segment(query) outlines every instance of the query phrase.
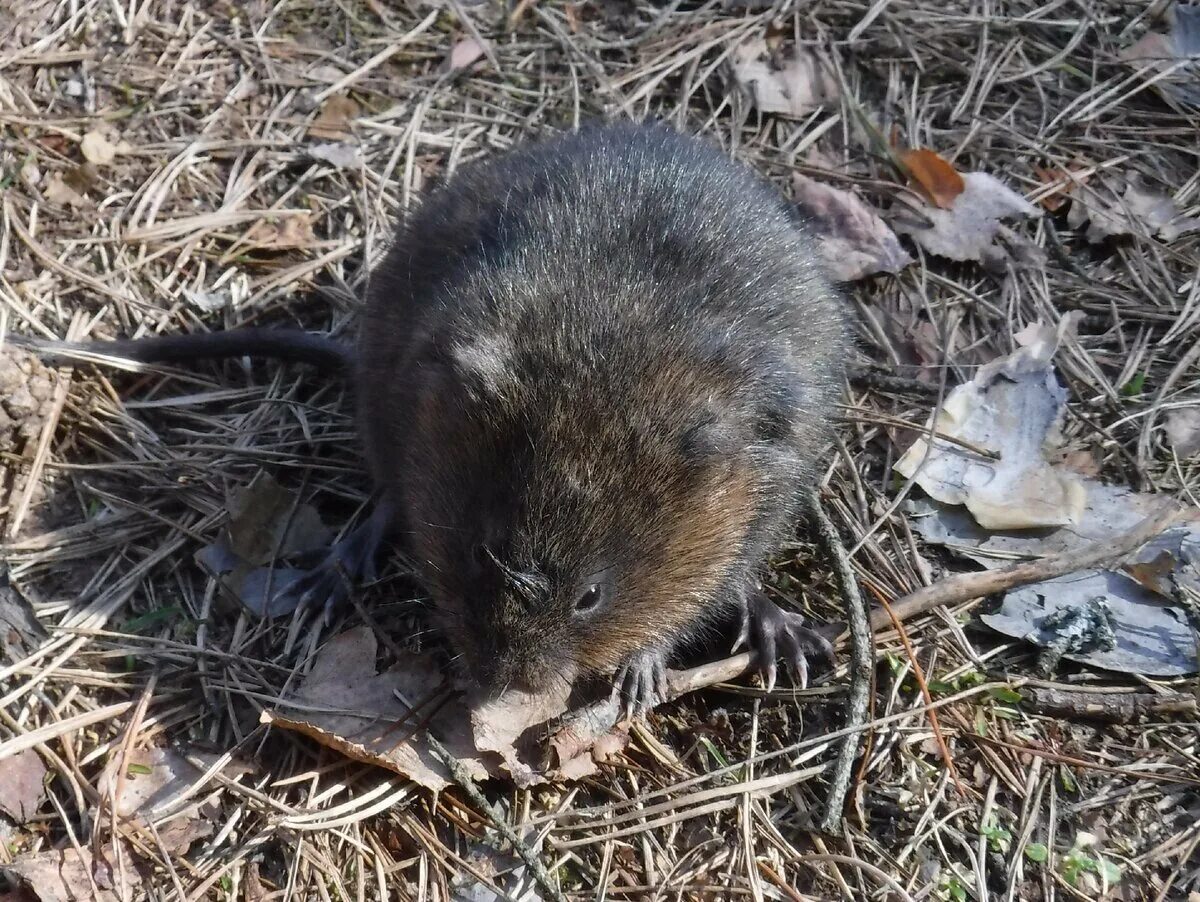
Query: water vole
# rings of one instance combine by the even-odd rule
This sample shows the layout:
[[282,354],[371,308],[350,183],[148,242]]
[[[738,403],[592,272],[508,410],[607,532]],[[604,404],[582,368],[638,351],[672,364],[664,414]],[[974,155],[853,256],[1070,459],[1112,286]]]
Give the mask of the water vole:
[[[829,439],[848,346],[841,301],[821,271],[816,250],[774,189],[706,143],[655,125],[596,125],[466,166],[424,200],[372,274],[355,353],[328,351],[353,367],[363,445],[382,499],[376,515],[336,555],[343,568],[362,570],[386,530],[398,536],[462,671],[484,688],[543,687],[552,681],[614,671],[632,708],[653,704],[667,658],[681,641],[741,617],[743,638],[759,650],[770,682],[778,654],[803,673],[805,651],[818,642],[798,615],[781,611],[758,590],[756,576],[769,554],[796,525],[799,495],[814,479],[818,455]],[[306,587],[313,598],[334,590],[326,574]],[[154,360],[152,351],[121,343],[120,354]],[[237,340],[207,335],[210,345]]]

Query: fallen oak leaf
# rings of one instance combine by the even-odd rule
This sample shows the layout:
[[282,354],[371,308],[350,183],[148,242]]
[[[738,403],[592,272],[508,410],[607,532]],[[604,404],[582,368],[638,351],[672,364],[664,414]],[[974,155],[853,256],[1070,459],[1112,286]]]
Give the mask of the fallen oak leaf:
[[966,188],[964,177],[953,166],[934,151],[924,148],[917,148],[900,153],[899,158],[913,182],[927,201],[941,209],[950,209]]
[[855,281],[880,272],[896,273],[913,261],[895,235],[875,211],[856,195],[813,180],[796,172],[793,178],[796,203],[805,215],[832,275],[840,281]]
[[477,755],[463,707],[447,705],[425,715],[426,704],[438,695],[445,682],[431,656],[415,654],[384,672],[376,672],[377,639],[368,627],[358,627],[335,636],[320,649],[309,673],[295,694],[282,700],[274,711],[263,711],[261,722],[300,732],[354,760],[383,767],[437,792],[454,783],[445,765],[430,751],[421,729],[430,729],[476,781],[493,775]]

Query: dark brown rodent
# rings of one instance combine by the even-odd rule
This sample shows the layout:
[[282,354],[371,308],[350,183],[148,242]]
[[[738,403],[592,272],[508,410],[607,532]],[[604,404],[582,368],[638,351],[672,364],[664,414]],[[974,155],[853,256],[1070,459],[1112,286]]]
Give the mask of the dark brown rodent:
[[[620,670],[619,684],[634,708],[652,703],[661,689],[664,663],[678,643],[738,618],[772,678],[777,652],[799,667],[813,635],[757,592],[756,574],[773,548],[795,527],[800,494],[811,482],[830,433],[848,346],[842,303],[820,269],[816,249],[777,192],[715,148],[657,125],[596,125],[465,167],[429,196],[372,274],[356,355],[310,337],[277,338],[260,352],[320,362],[348,361],[353,364],[364,446],[382,498],[378,514],[337,562],[363,571],[385,526],[394,532],[434,603],[431,607],[462,671],[484,688],[541,688],[554,681]],[[255,338],[208,335],[204,354],[252,353]],[[148,345],[122,342],[120,351],[140,359],[164,359]],[[332,591],[332,582],[309,584],[308,597]]]
[[375,478],[400,512],[410,558],[436,602],[432,609],[467,671],[485,686],[540,685],[581,672],[606,672],[635,660],[641,668],[657,669],[676,643],[744,610],[767,554],[794,528],[799,492],[813,480],[818,454],[828,442],[848,347],[841,302],[819,268],[817,252],[774,190],[707,144],[658,126],[594,126],[466,168],[430,197],[402,231],[371,284],[358,345],[360,422]]

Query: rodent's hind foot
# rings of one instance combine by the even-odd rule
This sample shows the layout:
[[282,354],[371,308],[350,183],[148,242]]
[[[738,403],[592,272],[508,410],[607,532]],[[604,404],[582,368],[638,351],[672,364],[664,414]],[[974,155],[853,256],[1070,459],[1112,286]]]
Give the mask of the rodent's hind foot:
[[804,617],[799,613],[783,610],[760,591],[748,593],[743,606],[739,636],[733,647],[734,652],[744,646],[754,653],[767,691],[773,690],[777,680],[777,662],[782,659],[795,677],[801,688],[807,688],[810,657],[821,659],[831,667],[835,661],[833,646],[825,637],[807,625]]
[[635,652],[618,671],[614,681],[613,696],[618,698],[623,706],[623,719],[630,720],[643,715],[667,699],[666,669],[667,653],[661,648],[649,648]]
[[320,605],[322,622],[326,625],[330,623],[335,612],[347,601],[354,586],[361,582],[370,582],[376,578],[376,560],[385,542],[388,526],[391,520],[391,509],[381,502],[375,507],[367,521],[356,527],[331,546],[325,557],[304,575],[281,588],[272,600],[273,604],[286,597],[294,598],[294,603],[286,606],[296,610],[305,610]]

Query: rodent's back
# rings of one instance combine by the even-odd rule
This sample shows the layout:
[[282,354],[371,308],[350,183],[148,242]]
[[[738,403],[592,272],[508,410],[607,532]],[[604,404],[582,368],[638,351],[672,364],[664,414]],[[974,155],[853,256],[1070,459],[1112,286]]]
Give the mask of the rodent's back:
[[[603,625],[564,624],[550,601],[543,619],[520,611],[518,633],[530,621],[584,668],[602,668],[658,630],[683,630],[695,623],[751,572],[790,522],[797,492],[828,438],[847,342],[841,303],[823,275],[812,243],[794,223],[776,192],[711,146],[659,126],[594,126],[467,167],[430,196],[406,226],[373,278],[360,339],[360,404],[369,458],[382,485],[399,489],[428,579],[448,597],[476,591],[445,571],[486,535],[507,547],[512,566],[556,570],[549,582],[569,583],[589,567],[618,572],[624,590]],[[546,658],[535,636],[516,658]],[[479,645],[481,637],[462,634],[458,641]]]
[[[706,141],[685,137],[662,125],[596,124],[465,166],[428,198],[399,232],[390,252],[373,274],[359,342],[362,372],[369,384],[385,372],[389,381],[403,380],[414,358],[436,334],[440,340],[490,324],[515,335],[524,331],[536,343],[568,338],[571,321],[596,323],[625,317],[678,335],[691,330],[702,341],[736,335],[748,372],[788,365],[798,374],[838,373],[806,406],[823,409],[836,395],[847,341],[843,304],[824,276],[814,245],[788,213],[782,197],[748,168],[732,162]],[[537,280],[538,292],[529,293],[528,281]]]

